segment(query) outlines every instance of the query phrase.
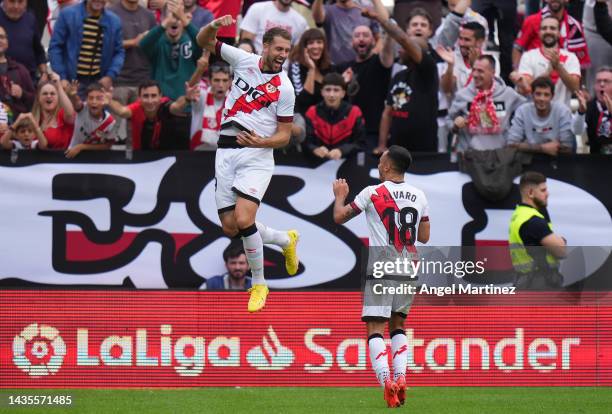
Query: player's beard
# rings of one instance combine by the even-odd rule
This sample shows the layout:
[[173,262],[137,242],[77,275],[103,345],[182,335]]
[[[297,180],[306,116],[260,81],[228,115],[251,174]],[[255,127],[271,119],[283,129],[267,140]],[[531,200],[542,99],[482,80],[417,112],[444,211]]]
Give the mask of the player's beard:
[[284,63],[284,60],[281,61],[283,62],[277,61],[277,59],[270,56],[268,56],[266,60],[266,64],[267,64],[269,70],[275,72],[281,71]]

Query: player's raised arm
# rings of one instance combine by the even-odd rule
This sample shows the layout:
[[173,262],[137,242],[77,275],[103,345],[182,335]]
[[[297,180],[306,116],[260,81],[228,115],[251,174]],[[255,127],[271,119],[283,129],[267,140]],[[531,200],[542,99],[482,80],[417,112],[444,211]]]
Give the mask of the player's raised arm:
[[355,210],[351,204],[345,204],[345,200],[349,193],[349,187],[345,179],[338,179],[333,182],[333,190],[335,198],[335,201],[333,210],[334,222],[338,224],[343,224],[359,214],[361,212]]
[[214,20],[210,23],[202,28],[196,37],[197,43],[201,48],[206,49],[212,53],[215,53],[216,39],[217,33],[220,28],[232,25],[235,22],[231,15],[226,15]]

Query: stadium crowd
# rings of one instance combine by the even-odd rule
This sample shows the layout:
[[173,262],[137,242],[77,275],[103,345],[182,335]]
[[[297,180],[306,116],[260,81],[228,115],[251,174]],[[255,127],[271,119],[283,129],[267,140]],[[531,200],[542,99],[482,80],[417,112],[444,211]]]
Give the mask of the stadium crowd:
[[612,154],[612,0],[524,0],[430,0],[396,0],[391,14],[379,0],[48,0],[3,0],[0,8],[0,145],[6,149],[62,150],[71,159],[84,150],[107,150],[118,143],[134,150],[215,150],[221,124],[224,99],[233,81],[231,67],[197,46],[197,32],[216,17],[231,14],[238,23],[219,32],[219,39],[254,53],[260,51],[265,30],[279,25],[291,33],[293,49],[284,67],[293,84],[297,97],[290,149],[318,158],[339,159],[364,150],[378,155],[393,143],[413,151],[446,152],[514,147],[521,151],[549,154],[584,152]]

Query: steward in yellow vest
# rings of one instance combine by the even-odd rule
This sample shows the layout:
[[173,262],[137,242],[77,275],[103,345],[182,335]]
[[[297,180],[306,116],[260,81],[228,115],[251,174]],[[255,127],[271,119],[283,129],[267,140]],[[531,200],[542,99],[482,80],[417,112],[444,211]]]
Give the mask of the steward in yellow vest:
[[527,289],[527,288],[538,289],[554,288],[562,286],[563,278],[558,271],[559,259],[565,257],[566,240],[555,234],[546,209],[548,196],[545,176],[536,172],[526,172],[521,178],[520,182],[521,202],[516,208],[512,216],[509,229],[509,244],[512,263],[516,273],[515,284],[518,288]]

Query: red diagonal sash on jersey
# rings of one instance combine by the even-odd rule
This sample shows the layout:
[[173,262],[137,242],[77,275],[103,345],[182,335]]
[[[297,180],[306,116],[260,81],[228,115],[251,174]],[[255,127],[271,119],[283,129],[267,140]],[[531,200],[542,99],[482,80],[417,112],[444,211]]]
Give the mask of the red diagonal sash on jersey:
[[252,100],[247,102],[247,97],[249,96],[249,92],[244,93],[240,98],[236,100],[234,104],[227,113],[226,117],[230,117],[235,116],[238,112],[242,112],[248,114],[261,109],[267,107],[272,103],[278,101],[280,96],[280,91],[278,88],[281,83],[281,79],[279,75],[275,76],[269,81],[256,87],[255,90],[263,94]]
[[376,189],[376,194],[371,195],[371,200],[385,228],[389,230],[392,229],[395,233],[394,242],[394,246],[398,253],[401,253],[404,248],[409,252],[416,253],[416,249],[414,245],[410,245],[409,242],[411,235],[409,231],[407,231],[405,245],[401,241],[399,229],[395,222],[389,223],[391,216],[384,213],[387,208],[391,208],[399,214],[400,210],[386,186],[382,185]]

